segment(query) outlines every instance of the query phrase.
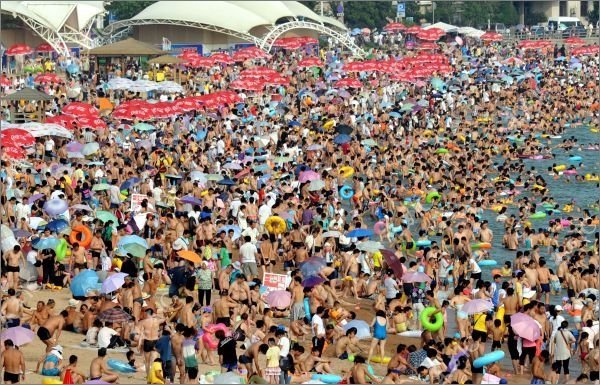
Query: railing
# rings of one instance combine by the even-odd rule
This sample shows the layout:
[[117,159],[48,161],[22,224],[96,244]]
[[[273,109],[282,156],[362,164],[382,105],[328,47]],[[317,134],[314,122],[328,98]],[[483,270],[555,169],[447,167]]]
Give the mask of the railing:
[[524,32],[512,32],[503,35],[506,40],[548,40],[546,39],[555,40],[562,40],[571,37],[578,37],[588,41],[590,44],[597,43],[600,36],[599,31],[596,27],[590,35],[588,31],[577,30],[573,31],[566,30],[564,31],[550,31],[544,30]]

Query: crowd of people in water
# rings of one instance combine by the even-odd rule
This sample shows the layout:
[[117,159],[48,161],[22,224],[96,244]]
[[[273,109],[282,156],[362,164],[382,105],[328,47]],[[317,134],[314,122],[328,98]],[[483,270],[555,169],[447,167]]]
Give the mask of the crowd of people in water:
[[[307,56],[304,50],[276,52],[272,57],[184,70],[181,93],[132,92],[110,88],[115,78],[144,79],[143,69],[135,62],[98,69],[88,61],[79,76],[62,75],[64,82],[41,84],[15,81],[1,88],[6,94],[30,85],[54,97],[44,105],[46,116],[56,118],[68,105],[79,102],[94,108],[107,98],[115,109],[142,99],[176,104],[178,100],[228,92],[243,71],[256,67],[274,70],[290,83],[256,92],[238,91],[228,102],[204,105],[160,119],[117,118],[110,112],[101,116],[104,128],[71,125],[72,137],[39,135],[22,159],[3,155],[0,176],[2,227],[2,369],[5,383],[29,382],[33,372],[43,376],[42,383],[113,383],[143,376],[149,384],[192,383],[242,379],[248,383],[523,383],[599,383],[600,357],[598,309],[598,150],[600,53],[573,56],[569,44],[530,49],[508,43],[446,42],[430,53],[405,47],[399,39],[370,53],[370,61],[382,63],[410,59],[415,65],[408,72],[431,63],[432,56],[452,70],[404,80],[379,69],[350,72],[343,68],[354,60],[338,46],[321,47],[312,68],[297,65]],[[3,119],[37,110],[35,103],[3,102]],[[37,365],[24,357],[27,342],[41,348]],[[74,348],[62,342],[73,332],[84,342]],[[47,301],[25,296],[28,291],[53,294]],[[87,368],[77,363],[89,351],[95,356]],[[357,80],[358,87],[336,87],[338,80]],[[74,98],[68,91],[82,89]]]

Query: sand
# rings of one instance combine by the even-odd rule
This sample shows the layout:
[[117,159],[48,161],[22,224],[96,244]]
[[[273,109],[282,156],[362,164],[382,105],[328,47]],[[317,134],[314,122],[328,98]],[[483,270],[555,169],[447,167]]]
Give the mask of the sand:
[[[63,330],[58,343],[63,346],[65,362],[72,353],[78,356],[78,367],[84,373],[89,374],[90,363],[96,355],[96,349],[80,347],[79,344],[85,336]],[[27,370],[26,375],[26,383],[41,383],[43,376],[33,372],[44,350],[44,344],[36,337],[33,342],[21,347],[25,357]],[[56,301],[55,313],[57,313],[66,307],[68,301],[71,297],[71,293],[67,288],[60,291],[24,291],[25,303],[34,308],[38,300],[46,301],[51,298]],[[386,345],[386,352],[392,355],[397,345],[401,343],[408,345],[412,344],[419,345],[420,340],[416,338],[408,338],[389,334]],[[371,301],[361,301],[359,310],[351,309],[357,312],[358,318],[370,322],[374,312]],[[136,373],[132,375],[120,375],[119,383],[130,384],[146,383],[145,373]],[[342,375],[351,368],[352,363],[333,358],[332,367],[335,372]],[[507,380],[512,384],[525,384],[530,382],[530,376],[526,374],[522,376],[512,376]],[[125,360],[124,352],[109,351],[108,358]],[[214,370],[219,370],[219,367],[201,364],[199,369],[201,374]],[[385,366],[380,364],[372,364],[376,374],[385,375]],[[168,299],[165,293],[160,293],[157,298],[159,303],[166,303]],[[362,342],[364,351],[368,352],[370,339]],[[326,357],[333,355],[333,345],[325,353]],[[307,339],[304,344],[305,348],[309,347],[311,342]],[[142,356],[136,356],[137,363],[143,361]],[[504,365],[503,370],[513,370]]]

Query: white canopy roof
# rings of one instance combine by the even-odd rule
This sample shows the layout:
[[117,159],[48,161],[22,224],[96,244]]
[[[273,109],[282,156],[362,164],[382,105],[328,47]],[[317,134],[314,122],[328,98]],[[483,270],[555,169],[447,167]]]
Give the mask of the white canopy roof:
[[458,27],[457,27],[443,22],[440,22],[433,24],[423,28],[424,29],[438,28],[443,30],[447,33],[453,32],[457,32],[458,31]]
[[265,25],[275,25],[277,21],[283,18],[301,19],[321,24],[325,22],[338,28],[346,29],[344,25],[338,21],[320,16],[304,5],[296,1],[161,1],[157,1],[129,20],[178,20],[210,25],[242,33],[247,33],[254,27]]
[[56,31],[60,30],[65,24],[78,31],[84,29],[98,15],[104,13],[104,8],[103,1],[87,1],[65,0],[49,0],[47,1],[1,1],[0,6],[3,11],[20,14],[24,16],[29,17],[51,28]]

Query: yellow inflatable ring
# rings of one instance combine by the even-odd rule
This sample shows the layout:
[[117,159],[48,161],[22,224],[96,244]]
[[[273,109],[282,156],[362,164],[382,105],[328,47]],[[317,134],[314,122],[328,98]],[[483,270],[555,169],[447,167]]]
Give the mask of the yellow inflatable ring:
[[556,172],[558,172],[566,170],[566,165],[562,164],[563,165],[558,165],[553,167],[553,170]]
[[352,167],[348,166],[344,166],[339,169],[339,171],[340,175],[344,178],[349,178],[353,176],[355,172],[355,171]]
[[60,377],[50,377],[44,376],[42,379],[41,383],[44,385],[51,385],[62,384],[62,382],[60,379]]
[[371,356],[370,362],[377,363],[387,364],[391,361],[391,357],[385,356],[383,358],[379,356],[373,356],[372,358]]
[[287,225],[284,219],[278,216],[270,216],[265,223],[265,227],[266,229],[270,234],[277,235],[284,233],[287,229]]

